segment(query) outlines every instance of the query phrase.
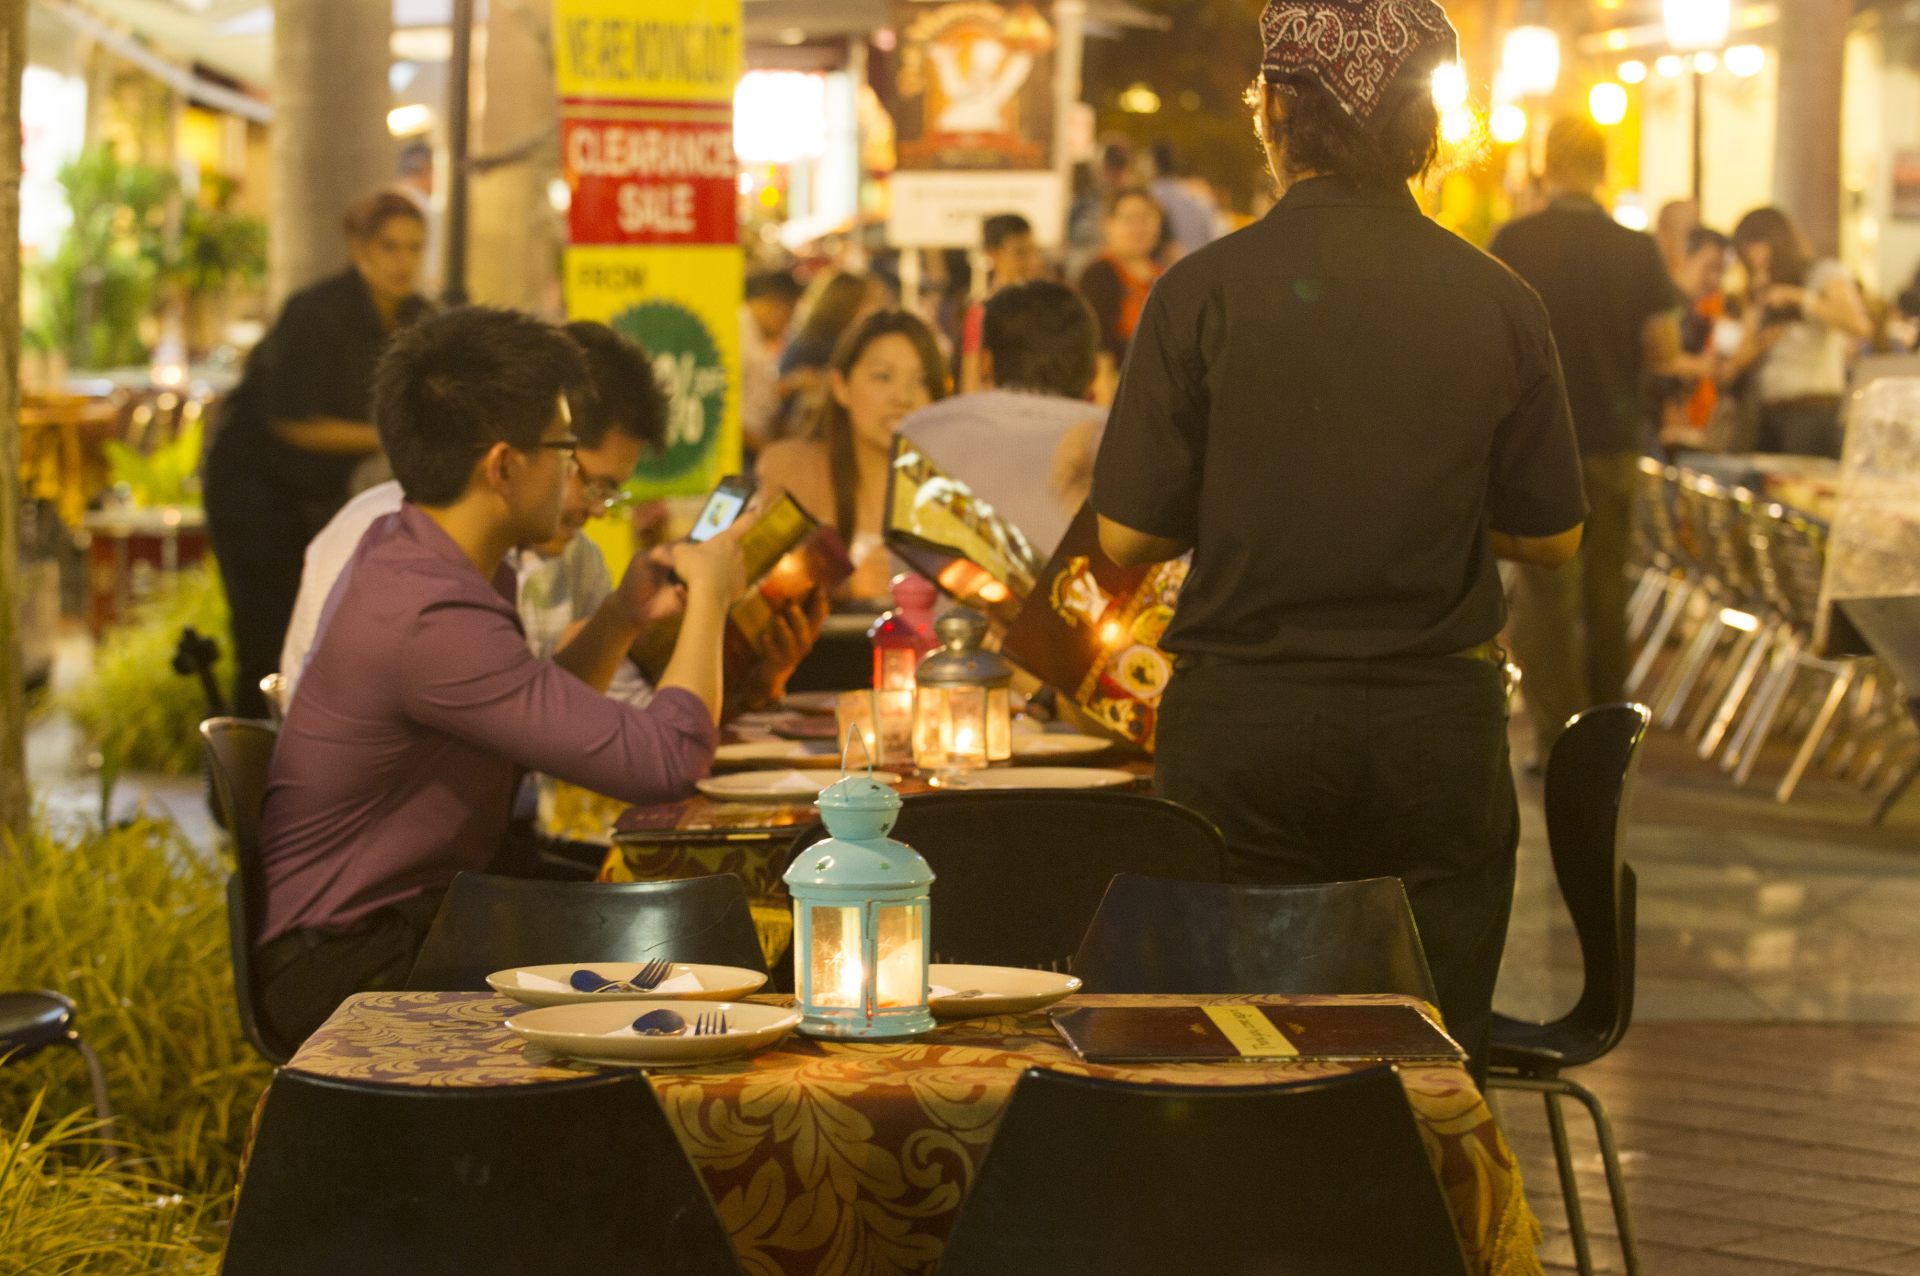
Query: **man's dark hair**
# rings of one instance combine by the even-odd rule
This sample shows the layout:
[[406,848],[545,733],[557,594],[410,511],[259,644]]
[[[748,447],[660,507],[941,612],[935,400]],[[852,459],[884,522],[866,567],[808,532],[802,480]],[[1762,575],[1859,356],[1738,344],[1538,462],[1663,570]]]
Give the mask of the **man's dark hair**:
[[1079,398],[1084,396],[1093,380],[1100,337],[1097,320],[1087,302],[1071,289],[1052,281],[1038,280],[1002,288],[985,302],[982,342],[992,361],[992,373],[995,387]]
[[749,301],[765,298],[772,298],[791,304],[797,304],[802,294],[802,287],[789,270],[770,269],[753,273],[746,280],[744,296]]
[[559,327],[524,313],[490,307],[472,306],[450,309],[416,323],[397,336],[375,372],[373,418],[390,465],[408,500],[431,507],[452,504],[466,491],[475,463],[497,442],[530,449],[540,441],[553,418],[557,398],[565,393],[577,419],[590,390],[586,361],[579,345]]
[[1011,238],[1023,235],[1031,236],[1032,228],[1028,219],[1018,213],[1004,213],[987,216],[982,222],[982,243],[985,250],[990,252],[999,249]]
[[[1248,97],[1259,96],[1256,106],[1264,136],[1276,144],[1291,180],[1315,174],[1330,174],[1367,189],[1397,189],[1426,171],[1437,153],[1439,117],[1430,92],[1406,93],[1379,108],[1386,116],[1364,129],[1328,91],[1312,80],[1296,76],[1274,86],[1257,80]],[[1277,89],[1286,102],[1278,117],[1268,107],[1266,88]]]
[[651,451],[659,451],[664,445],[667,401],[655,377],[650,357],[642,346],[602,323],[576,320],[564,328],[584,352],[592,388],[586,403],[577,405],[572,431],[584,447],[598,448],[612,429],[643,443]]
[[1689,231],[1685,241],[1685,255],[1690,256],[1709,248],[1725,251],[1731,250],[1732,242],[1725,234],[1706,226],[1694,226]]
[[1544,146],[1543,174],[1549,182],[1568,189],[1589,191],[1606,181],[1607,151],[1605,135],[1591,120],[1581,116],[1564,116],[1555,120],[1549,129]]

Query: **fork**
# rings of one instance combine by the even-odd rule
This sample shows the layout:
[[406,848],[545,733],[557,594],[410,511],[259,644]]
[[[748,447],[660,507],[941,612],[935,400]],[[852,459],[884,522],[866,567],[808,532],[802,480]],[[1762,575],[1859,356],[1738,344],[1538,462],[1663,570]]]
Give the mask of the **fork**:
[[693,1031],[694,1036],[724,1035],[729,1031],[728,1016],[722,1011],[701,1013],[696,1018]]
[[673,963],[666,959],[653,959],[644,964],[634,975],[625,980],[604,980],[589,970],[575,971],[569,981],[578,991],[594,993],[651,991],[670,975]]

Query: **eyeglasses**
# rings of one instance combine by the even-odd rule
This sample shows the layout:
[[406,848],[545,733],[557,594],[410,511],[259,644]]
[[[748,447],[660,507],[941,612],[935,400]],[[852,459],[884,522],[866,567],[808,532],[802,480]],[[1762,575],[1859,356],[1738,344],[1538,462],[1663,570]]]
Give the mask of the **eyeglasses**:
[[576,438],[558,440],[542,440],[521,450],[552,450],[564,454],[565,458],[577,464],[577,452],[581,442]]
[[583,494],[589,507],[601,513],[610,512],[627,500],[628,494],[622,490],[622,481],[601,476],[589,477],[582,473],[579,480]]

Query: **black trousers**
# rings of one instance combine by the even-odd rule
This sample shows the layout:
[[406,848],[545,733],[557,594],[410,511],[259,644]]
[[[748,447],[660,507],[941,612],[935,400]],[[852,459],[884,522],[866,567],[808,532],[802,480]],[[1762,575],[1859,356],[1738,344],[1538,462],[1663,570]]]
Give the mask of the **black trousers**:
[[233,699],[234,712],[241,717],[267,718],[268,710],[260,680],[278,669],[282,647],[297,598],[306,546],[337,510],[343,500],[319,500],[284,489],[257,476],[237,472],[235,463],[216,465],[210,457],[205,506],[211,545],[218,563],[229,606],[236,671]]
[[1211,660],[1185,661],[1163,697],[1155,758],[1161,792],[1211,818],[1224,832],[1237,879],[1251,883],[1301,884],[1393,875],[1405,883],[1449,1031],[1469,1053],[1476,1082],[1484,1080],[1493,995],[1511,911],[1518,837],[1518,811],[1507,754],[1505,692],[1501,670],[1486,659],[1435,658],[1252,665]]
[[291,932],[267,944],[255,958],[260,968],[262,1010],[269,1024],[285,1041],[302,1042],[318,1028],[348,995],[402,988],[439,908],[445,890],[434,890],[396,903],[339,932],[311,930]]

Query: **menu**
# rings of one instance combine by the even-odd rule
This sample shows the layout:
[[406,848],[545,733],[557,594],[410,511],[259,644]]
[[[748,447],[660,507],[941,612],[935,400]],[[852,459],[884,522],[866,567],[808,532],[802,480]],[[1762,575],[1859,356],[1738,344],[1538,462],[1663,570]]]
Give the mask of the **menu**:
[[975,607],[1003,623],[1010,621],[1034,586],[1044,561],[1022,532],[963,481],[952,476],[907,438],[896,436],[886,499],[885,542],[894,553],[959,601]]
[[1465,1052],[1414,1006],[1403,1004],[1211,1004],[1213,1005],[1080,1007],[1050,1011],[1053,1026],[1083,1060],[1100,1063],[1296,1059],[1308,1061],[1417,1060],[1464,1060]]
[[1014,618],[1002,646],[1002,653],[1029,673],[1061,691],[1099,724],[1149,751],[1153,748],[1160,699],[1173,673],[1172,661],[1159,647],[1187,574],[1187,558],[1136,568],[1124,568],[1112,562],[1099,547],[1096,514],[1084,505]]
[[[731,609],[724,642],[725,676],[730,683],[740,678],[750,665],[777,606],[784,602],[803,598],[816,587],[829,592],[852,574],[852,564],[836,529],[820,523],[787,494],[783,494],[744,535],[741,542],[748,579],[756,583]],[[670,658],[681,626],[677,616],[651,627],[642,638],[636,658],[643,672],[656,682]]]

